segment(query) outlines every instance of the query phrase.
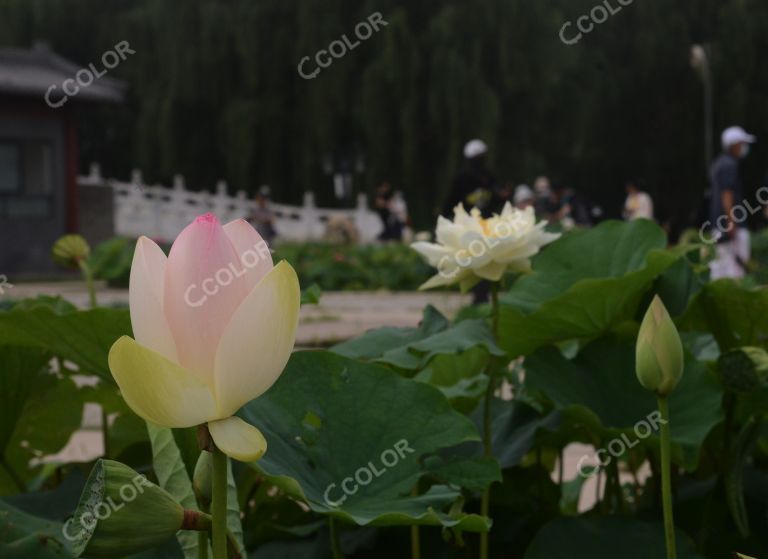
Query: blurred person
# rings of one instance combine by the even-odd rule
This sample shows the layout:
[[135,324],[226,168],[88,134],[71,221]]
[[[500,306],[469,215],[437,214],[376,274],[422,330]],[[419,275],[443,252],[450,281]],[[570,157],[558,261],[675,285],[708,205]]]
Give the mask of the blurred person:
[[501,213],[506,203],[513,201],[515,189],[513,181],[507,181],[493,193],[493,197],[491,205],[491,212],[497,214]]
[[398,221],[400,229],[400,235],[399,240],[408,242],[412,237],[410,217],[408,213],[408,206],[402,191],[398,190],[395,191],[390,204],[391,211]]
[[571,214],[573,209],[572,202],[574,195],[573,190],[567,187],[562,183],[556,182],[549,191],[549,197],[544,203],[542,217],[552,224],[559,224],[565,229],[571,229],[575,222]]
[[514,195],[514,206],[522,210],[528,207],[535,205],[535,199],[534,192],[528,185],[522,184],[516,187]]
[[497,182],[493,174],[487,169],[486,156],[488,149],[487,145],[481,139],[474,139],[466,143],[463,151],[465,160],[461,170],[454,180],[452,190],[443,209],[443,216],[453,218],[453,210],[460,202],[468,212],[473,206],[478,208],[485,217],[489,217],[492,210],[492,200],[497,187]]
[[731,213],[735,205],[743,200],[743,187],[739,165],[740,160],[749,154],[750,146],[757,138],[738,126],[731,126],[723,131],[721,135],[722,153],[713,160],[709,170],[711,191],[709,219],[717,245],[716,250],[716,258],[710,263],[711,279],[744,277],[746,265],[750,258],[750,243],[749,232],[744,223],[736,223]]
[[562,196],[564,204],[567,205],[568,211],[564,223],[566,228],[571,228],[575,225],[582,227],[591,227],[593,223],[593,208],[591,203],[587,196],[572,187],[565,187]]
[[540,176],[535,179],[534,184],[535,201],[534,202],[536,216],[546,220],[550,212],[551,200],[552,193],[549,179],[545,176]]
[[264,185],[258,190],[255,197],[255,205],[248,220],[267,243],[270,246],[277,234],[275,227],[275,217],[270,205],[270,196],[271,192],[269,186]]
[[402,235],[404,223],[398,211],[403,209],[395,207],[395,195],[389,182],[385,180],[379,184],[376,190],[375,205],[375,209],[381,220],[383,229],[377,238],[382,241],[402,240]]
[[650,195],[640,189],[639,180],[631,179],[625,182],[625,190],[627,195],[622,214],[625,220],[630,221],[642,218],[652,220],[654,215],[653,208],[653,203]]

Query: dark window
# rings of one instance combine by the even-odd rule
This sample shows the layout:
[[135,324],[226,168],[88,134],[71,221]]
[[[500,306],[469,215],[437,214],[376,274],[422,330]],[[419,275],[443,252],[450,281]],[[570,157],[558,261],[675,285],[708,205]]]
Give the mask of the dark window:
[[38,139],[30,139],[18,140],[0,139],[0,215],[10,218],[47,218],[51,215],[53,188],[53,150],[50,141]]
[[19,144],[10,142],[0,142],[0,193],[12,193],[19,192],[21,187],[21,150]]

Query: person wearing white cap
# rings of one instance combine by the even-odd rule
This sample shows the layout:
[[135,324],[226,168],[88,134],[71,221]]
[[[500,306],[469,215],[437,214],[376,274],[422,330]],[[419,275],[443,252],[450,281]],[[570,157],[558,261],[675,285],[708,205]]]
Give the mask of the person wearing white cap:
[[494,176],[487,168],[485,158],[489,148],[481,139],[473,139],[466,143],[463,150],[465,160],[462,168],[454,180],[452,191],[445,204],[442,212],[444,216],[453,217],[453,210],[459,204],[463,204],[466,210],[476,207],[486,216],[490,215],[492,204],[498,185]]
[[744,276],[746,264],[750,257],[750,244],[749,233],[743,219],[738,220],[732,209],[743,200],[743,187],[739,167],[739,160],[747,156],[751,144],[756,141],[756,137],[748,133],[740,126],[733,126],[724,130],[721,136],[723,152],[712,162],[709,173],[711,192],[709,215],[711,227],[715,229],[713,236],[717,243],[717,257],[710,263],[711,279],[728,278],[740,278]]
[[514,191],[514,203],[517,208],[522,210],[530,206],[533,206],[535,202],[535,198],[533,190],[527,184],[519,184]]
[[465,144],[464,151],[464,155],[466,159],[472,159],[485,154],[487,151],[487,145],[482,140],[478,139],[473,139]]

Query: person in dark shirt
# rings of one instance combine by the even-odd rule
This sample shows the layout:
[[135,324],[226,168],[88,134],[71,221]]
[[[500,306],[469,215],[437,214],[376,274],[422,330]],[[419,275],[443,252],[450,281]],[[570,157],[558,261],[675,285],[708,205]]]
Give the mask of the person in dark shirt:
[[488,150],[487,145],[481,140],[475,139],[468,142],[464,148],[465,161],[462,169],[454,180],[453,187],[444,207],[442,214],[449,219],[453,218],[453,210],[461,202],[467,211],[476,206],[482,213],[484,217],[490,217],[497,186],[497,182],[494,176],[487,168],[485,158]]
[[277,234],[275,227],[275,217],[270,205],[270,188],[267,186],[262,186],[257,193],[255,199],[255,204],[248,219],[268,245],[272,244]]
[[404,225],[393,210],[393,202],[394,194],[388,181],[381,181],[376,191],[375,206],[377,212],[382,222],[382,230],[379,235],[378,239],[382,241],[402,240],[403,230]]
[[717,258],[710,263],[711,277],[717,279],[725,277],[736,278],[743,277],[746,263],[750,257],[749,234],[743,219],[738,220],[734,208],[744,200],[742,183],[738,162],[748,154],[750,145],[756,141],[755,136],[748,134],[742,127],[734,126],[724,130],[721,137],[723,152],[712,162],[709,173],[710,177],[711,193],[709,212],[709,222],[702,228],[702,232],[708,225],[713,232],[711,239],[717,242]]

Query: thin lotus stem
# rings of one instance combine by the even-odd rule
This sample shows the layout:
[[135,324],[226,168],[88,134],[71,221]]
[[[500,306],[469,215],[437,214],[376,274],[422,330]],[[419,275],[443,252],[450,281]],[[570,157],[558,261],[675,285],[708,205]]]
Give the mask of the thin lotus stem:
[[[419,525],[412,525],[410,529],[411,541],[411,559],[420,559],[420,529]],[[417,496],[418,494],[418,488],[414,487],[411,493],[412,495]]]
[[418,524],[411,526],[411,559],[420,559],[420,533]]
[[101,414],[102,437],[103,439],[103,456],[107,459],[109,456],[109,442],[108,431],[109,427],[108,420],[108,415],[102,405]]
[[597,469],[595,499],[596,507],[599,506],[602,508],[602,503],[601,486],[603,474],[603,469],[599,467]]
[[214,444],[212,444],[213,456],[212,510],[213,524],[212,538],[213,548],[213,559],[227,559],[227,469],[227,456]]
[[675,527],[674,527],[671,482],[671,447],[669,417],[668,397],[664,396],[658,396],[658,405],[661,417],[661,462],[662,494],[663,514],[667,555],[667,559],[676,559]]
[[[484,456],[487,458],[493,458],[492,435],[492,405],[495,388],[495,375],[494,364],[492,359],[488,369],[488,385],[485,393],[483,415],[483,436]],[[490,296],[491,300],[491,323],[494,340],[498,340],[499,305],[498,304],[498,283],[492,282]],[[487,559],[489,548],[489,532],[480,532],[480,559]],[[489,517],[490,493],[490,486],[483,491],[481,499],[481,516]]]
[[[209,554],[209,550],[210,530],[206,531],[200,532],[198,534],[198,559],[208,559]],[[208,505],[198,502],[199,507],[202,512],[210,516],[210,508]],[[199,437],[199,431],[198,434]]]
[[92,272],[86,261],[84,259],[80,259],[78,263],[88,290],[90,308],[96,308],[97,304],[94,281]]
[[491,309],[492,331],[493,336],[495,341],[498,341],[498,333],[499,313],[498,294],[499,288],[498,283],[493,282],[491,285],[490,295],[491,301]]
[[611,510],[611,504],[613,497],[613,486],[610,465],[604,469],[605,479],[605,483],[603,493],[603,498],[601,504],[601,509],[604,514],[609,514]]
[[330,541],[332,550],[332,554],[334,559],[344,559],[341,548],[338,527],[336,522],[333,516],[329,516],[328,520],[330,535]]
[[208,559],[208,532],[202,531],[198,533],[198,559]]

